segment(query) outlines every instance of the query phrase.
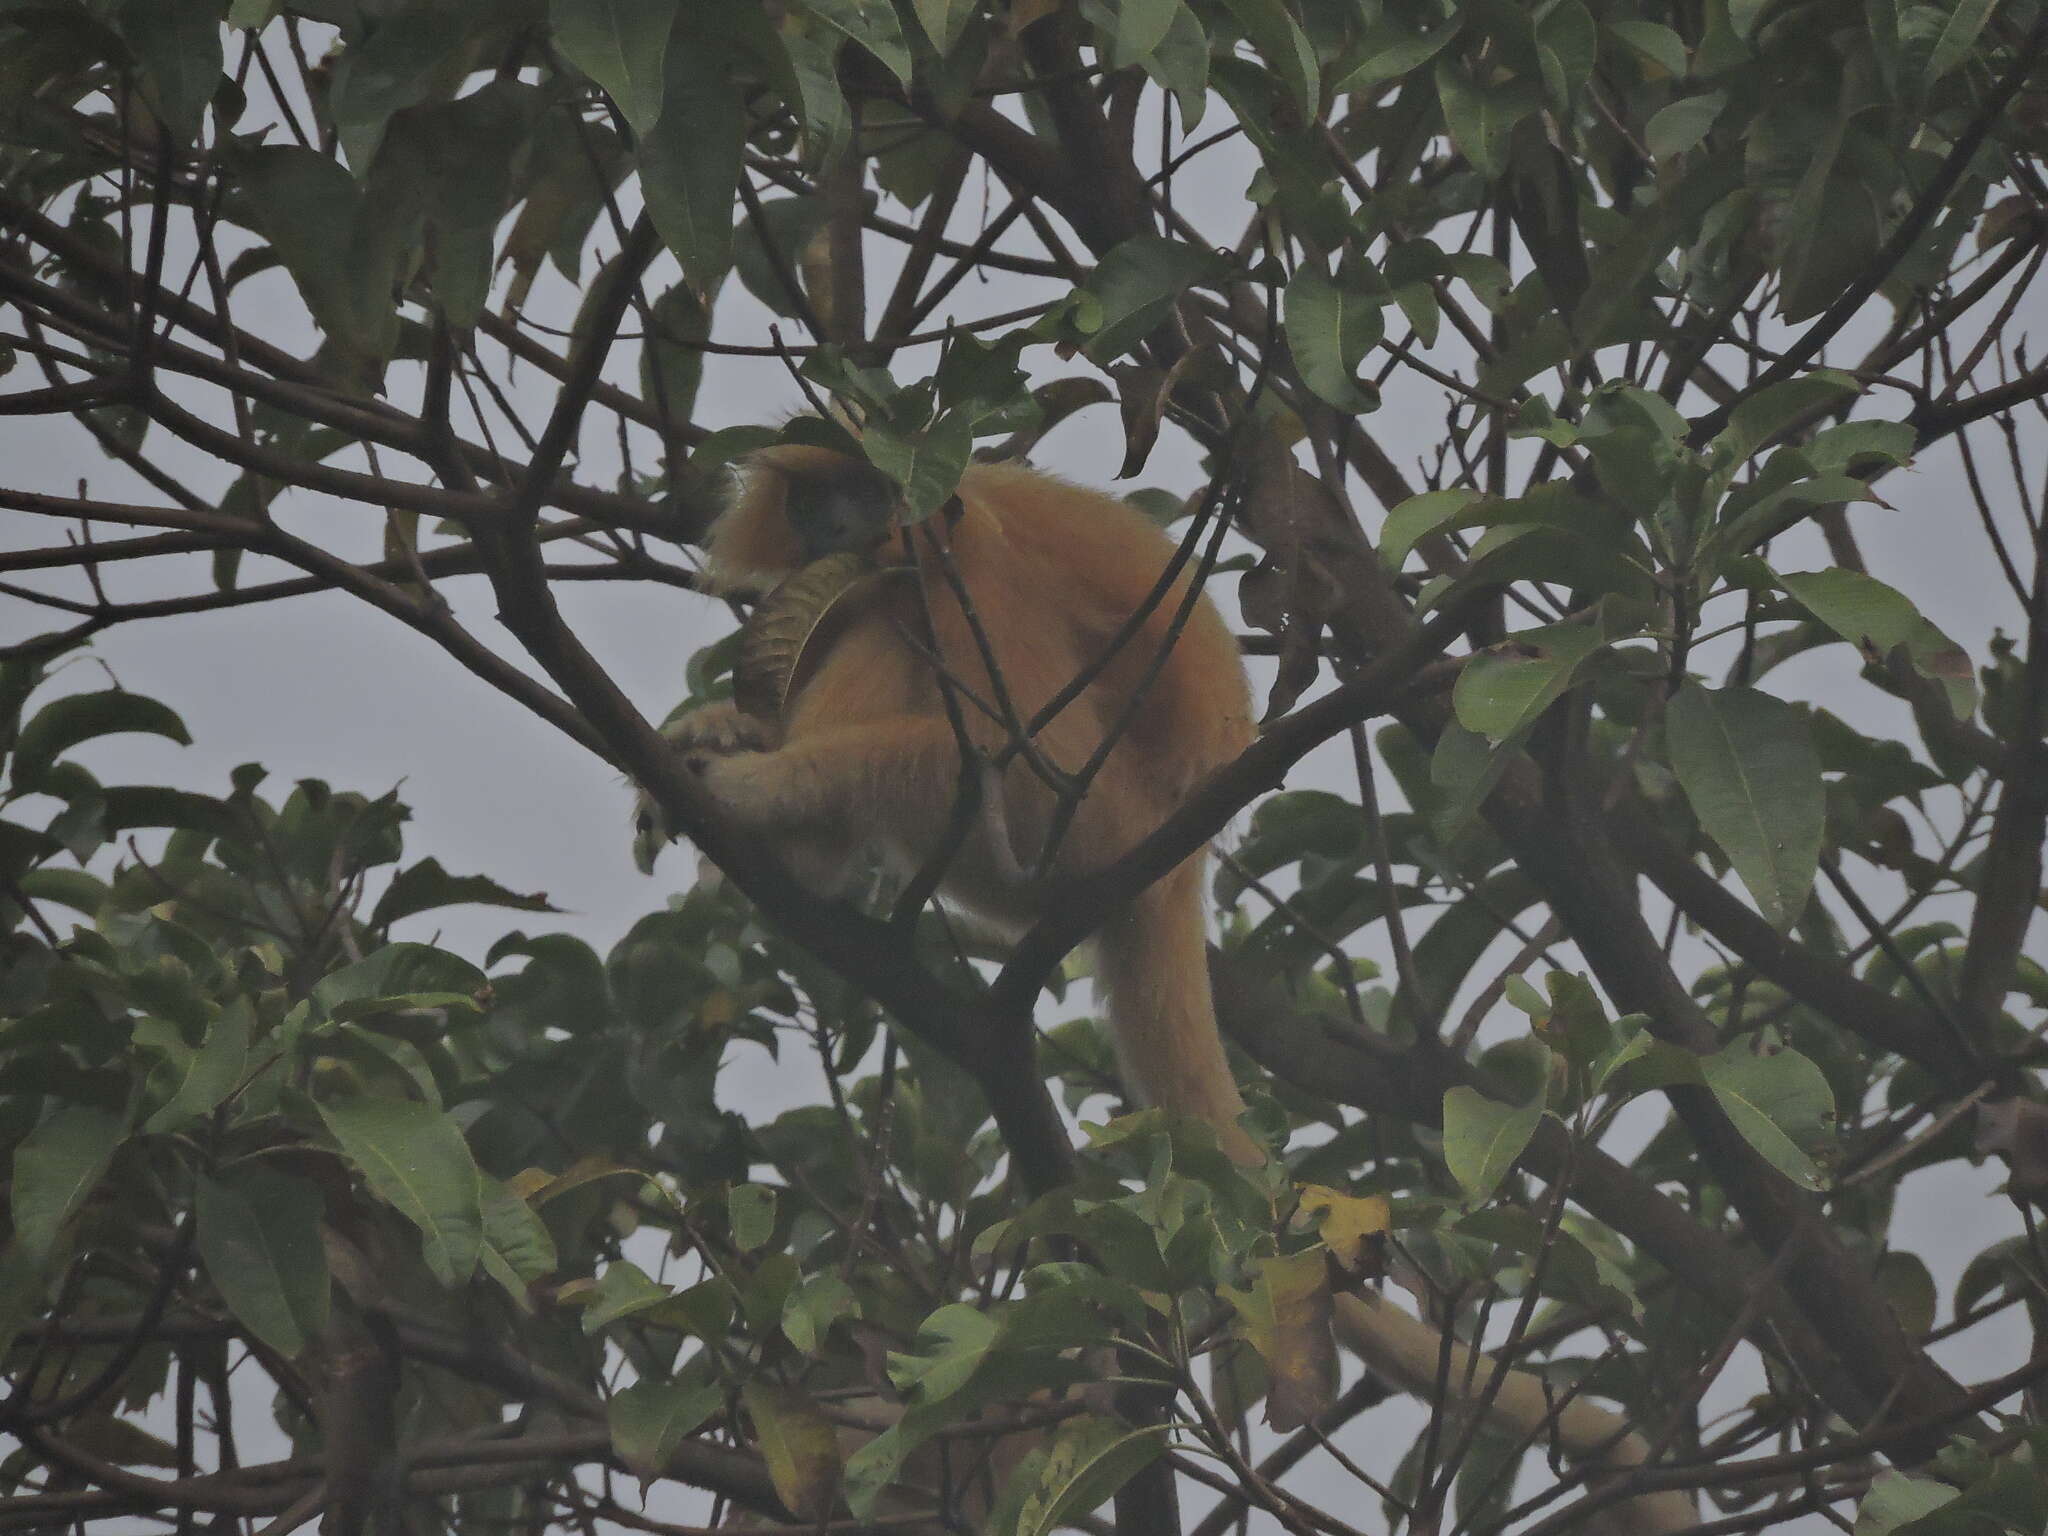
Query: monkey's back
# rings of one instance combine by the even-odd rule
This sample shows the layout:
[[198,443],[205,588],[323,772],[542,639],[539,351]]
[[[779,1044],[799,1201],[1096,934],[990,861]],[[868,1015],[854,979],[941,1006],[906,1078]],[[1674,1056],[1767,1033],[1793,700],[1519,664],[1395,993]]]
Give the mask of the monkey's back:
[[[959,492],[968,513],[956,543],[965,582],[981,607],[983,592],[1012,593],[1046,622],[1070,629],[1070,644],[1047,644],[1054,666],[1026,690],[1042,696],[1020,707],[1029,712],[1066,684],[1076,667],[1093,663],[1150,596],[1177,545],[1145,515],[1125,502],[1017,465],[976,465],[964,475]],[[1176,637],[1175,624],[1195,564],[1193,560],[1092,685],[1081,733],[1098,739],[1141,685],[1146,695],[1128,735],[1139,768],[1169,802],[1177,801],[1196,780],[1242,751],[1254,735],[1249,688],[1236,640],[1209,597],[1200,596]],[[1144,681],[1168,639],[1173,643],[1155,679]]]

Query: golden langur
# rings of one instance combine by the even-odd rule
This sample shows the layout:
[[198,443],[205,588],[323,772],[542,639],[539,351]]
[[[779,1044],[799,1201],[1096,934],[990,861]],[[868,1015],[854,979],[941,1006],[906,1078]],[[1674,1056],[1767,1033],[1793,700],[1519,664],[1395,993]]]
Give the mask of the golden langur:
[[[723,703],[683,716],[668,728],[687,764],[734,825],[768,842],[802,881],[829,894],[862,850],[875,851],[906,877],[942,849],[961,777],[961,731],[983,761],[983,807],[942,872],[943,899],[1011,939],[1060,904],[1064,890],[1114,861],[1162,823],[1203,777],[1238,754],[1254,736],[1248,684],[1233,635],[1204,596],[1173,634],[1187,579],[1185,572],[1104,665],[1117,633],[1145,604],[1174,552],[1161,531],[1130,505],[1018,466],[973,465],[946,511],[909,530],[899,526],[897,488],[864,460],[793,444],[754,455],[707,541],[709,572],[722,591],[766,594],[802,571],[810,584],[826,559],[874,573],[812,626],[795,674],[766,710]],[[1206,965],[1204,855],[1198,852],[1142,893],[1096,934],[1096,971],[1126,1084],[1143,1101],[1210,1121],[1235,1157],[1259,1156],[1234,1121],[1242,1108],[1215,1024]],[[1030,721],[1075,678],[1099,666],[1086,686],[1034,735],[1037,764],[1017,748],[1011,721]],[[1114,744],[1062,830],[1060,796],[1047,779],[1078,772],[1117,729]]]

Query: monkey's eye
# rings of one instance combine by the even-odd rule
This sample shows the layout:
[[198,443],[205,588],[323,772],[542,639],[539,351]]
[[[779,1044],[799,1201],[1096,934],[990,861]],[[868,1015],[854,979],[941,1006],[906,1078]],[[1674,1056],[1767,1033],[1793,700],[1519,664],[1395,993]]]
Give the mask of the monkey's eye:
[[792,488],[787,504],[788,514],[807,562],[833,553],[866,551],[888,534],[894,496],[863,480]]

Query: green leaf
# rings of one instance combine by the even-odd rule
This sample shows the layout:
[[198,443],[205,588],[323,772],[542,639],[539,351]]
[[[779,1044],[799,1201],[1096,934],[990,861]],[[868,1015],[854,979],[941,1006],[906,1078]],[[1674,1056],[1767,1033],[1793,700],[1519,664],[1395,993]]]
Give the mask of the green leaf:
[[118,13],[118,27],[136,57],[145,98],[176,141],[187,145],[199,137],[206,108],[221,80],[223,65],[220,6],[212,0],[127,0]]
[[549,16],[557,44],[565,58],[605,90],[637,133],[645,133],[657,121],[663,109],[664,63],[671,30],[677,16],[677,0],[550,0]]
[[613,1447],[627,1467],[646,1483],[663,1476],[677,1448],[720,1407],[725,1393],[717,1381],[688,1382],[643,1380],[609,1398],[606,1410]]
[[1727,94],[1721,90],[1672,102],[1655,113],[1644,127],[1645,145],[1655,160],[1663,161],[1694,148],[1702,141],[1727,104]]
[[1897,1472],[1885,1471],[1873,1481],[1857,1513],[1853,1536],[1884,1536],[1957,1500],[1961,1496],[1956,1488],[1932,1479],[1911,1477]]
[[802,8],[817,19],[868,51],[894,75],[901,86],[908,90],[912,82],[913,60],[891,0],[801,0]]
[[1112,70],[1120,70],[1142,64],[1165,39],[1184,7],[1183,0],[1119,0],[1107,18],[1090,14],[1110,31],[1109,63]]
[[766,1243],[773,1234],[777,1200],[776,1193],[772,1188],[755,1184],[745,1184],[734,1187],[727,1196],[728,1213],[734,1245],[744,1252],[751,1252]]
[[1914,668],[1942,685],[1955,716],[1966,720],[1976,711],[1977,687],[1968,654],[1922,615],[1907,597],[1884,583],[1854,570],[1836,568],[1807,573],[1780,573],[1779,582],[1818,619],[1874,660],[1879,660],[1903,645]]
[[1274,76],[1278,78],[1293,106],[1306,119],[1315,117],[1319,106],[1320,70],[1312,44],[1281,0],[1222,0]]
[[319,1107],[322,1118],[352,1164],[360,1170],[373,1191],[413,1222],[423,1234],[425,1259],[436,1278],[449,1287],[464,1283],[475,1269],[483,1234],[481,1174],[457,1124],[449,1115],[410,1100],[360,1098]]
[[990,1524],[991,1536],[1047,1536],[1072,1524],[1110,1499],[1124,1484],[1165,1452],[1164,1429],[1155,1425],[1135,1429],[1119,1420],[1085,1413],[1063,1422],[1051,1445],[1015,1474],[1012,1488],[1006,1489],[1001,1520]]
[[1532,81],[1481,85],[1472,80],[1459,60],[1448,56],[1438,59],[1435,72],[1438,95],[1451,141],[1479,175],[1491,182],[1506,168],[1509,137],[1517,123],[1540,105],[1540,97]]
[[918,1344],[937,1344],[917,1354],[890,1353],[888,1374],[899,1389],[925,1403],[940,1401],[964,1389],[988,1356],[1000,1332],[997,1322],[979,1309],[961,1302],[938,1308],[919,1327]]
[[918,522],[934,513],[952,497],[971,459],[974,427],[967,413],[956,411],[941,417],[928,428],[902,435],[878,420],[870,422],[860,444],[868,459],[901,487],[907,521]]
[[1369,349],[1385,335],[1380,306],[1364,293],[1334,281],[1314,262],[1303,263],[1287,286],[1283,315],[1288,347],[1304,382],[1322,400],[1342,411],[1360,412],[1372,409],[1375,402],[1357,380],[1358,369]]
[[1583,661],[1610,642],[1603,625],[1566,622],[1519,633],[1501,645],[1475,655],[1460,674],[1452,695],[1459,724],[1497,744],[1520,736],[1570,685],[1574,672]]
[[374,1012],[448,1006],[477,1007],[475,996],[489,984],[483,973],[463,958],[428,945],[402,942],[385,945],[361,959],[326,975],[313,987],[310,998],[318,1017],[359,1018]]
[[1443,1150],[1447,1168],[1462,1187],[1469,1205],[1483,1204],[1507,1176],[1533,1136],[1545,1110],[1541,1098],[1518,1108],[1490,1100],[1473,1088],[1461,1085],[1446,1091],[1443,1103]]
[[669,1303],[676,1298],[667,1288],[657,1283],[631,1261],[620,1259],[609,1262],[591,1289],[582,1320],[583,1332],[590,1334],[621,1318],[638,1314]]
[[842,1465],[836,1432],[814,1402],[796,1390],[756,1376],[742,1387],[742,1400],[756,1427],[759,1447],[779,1499],[799,1520],[822,1521],[830,1515],[839,1489]]
[[1107,251],[1087,280],[1083,291],[1092,296],[1100,307],[1100,319],[1085,342],[1088,356],[1098,363],[1110,362],[1135,346],[1165,319],[1181,291],[1215,273],[1216,263],[1212,253],[1178,241],[1154,235],[1138,235]]
[[[935,51],[943,56],[950,52],[973,14],[972,0],[912,0],[912,8],[920,25]],[[1176,7],[1180,0],[1172,0]]]
[[1484,500],[1480,492],[1467,489],[1448,489],[1421,493],[1402,502],[1387,513],[1380,535],[1381,555],[1389,571],[1398,571],[1416,544],[1428,534],[1455,524],[1465,513]]
[[[357,179],[367,179],[394,114],[451,92],[460,81],[460,46],[475,35],[473,16],[446,5],[413,5],[382,19],[365,37],[337,54],[327,105],[342,148]],[[501,144],[490,147],[501,157],[509,147]]]
[[163,1102],[140,1126],[143,1132],[152,1134],[179,1128],[215,1109],[238,1083],[246,1069],[255,1020],[249,999],[237,996],[210,1022],[202,1045],[172,1062],[173,1073],[150,1073],[151,1086],[164,1092]]
[[1922,89],[1929,89],[1966,59],[1998,4],[1998,0],[1958,0],[1929,55]]
[[255,1336],[286,1357],[297,1357],[319,1334],[328,1319],[331,1280],[319,1229],[324,1202],[317,1185],[256,1164],[211,1177],[199,1176],[195,1188],[196,1248],[209,1277],[230,1311]]
[[543,894],[520,895],[482,875],[458,876],[450,874],[431,856],[397,873],[376,904],[369,918],[369,926],[380,929],[407,917],[453,905],[478,904],[541,912],[559,912]]
[[683,24],[675,29],[667,50],[665,95],[660,117],[639,141],[638,161],[647,208],[658,232],[682,265],[686,282],[701,296],[712,292],[733,261],[734,231],[733,214],[746,119],[737,76],[729,52],[706,41],[711,12],[702,2],[689,6]]
[[554,1273],[559,1258],[549,1229],[526,1199],[505,1182],[484,1175],[480,1182],[483,1231],[480,1259],[486,1269],[518,1303],[525,1305],[527,1288]]
[[1829,1148],[1833,1137],[1834,1101],[1827,1081],[1817,1064],[1792,1049],[1761,1052],[1752,1039],[1739,1039],[1700,1063],[1705,1081],[1731,1122],[1752,1147],[1784,1175],[1807,1189],[1823,1189],[1826,1180],[1814,1153]]
[[1613,20],[1606,23],[1606,30],[1622,41],[1669,77],[1684,78],[1689,67],[1685,45],[1676,32],[1661,23],[1630,18]]
[[789,1292],[785,1300],[781,1325],[784,1333],[798,1349],[811,1356],[817,1356],[832,1325],[842,1318],[860,1315],[859,1303],[851,1290],[836,1272],[826,1271],[808,1277]]
[[332,158],[295,145],[278,144],[237,150],[232,156],[238,214],[271,244],[291,275],[316,323],[331,343],[353,359],[383,359],[397,342],[397,316],[391,299],[400,247],[392,241],[376,247],[358,241],[358,217],[363,194],[350,173]]
[[1668,703],[1666,730],[1672,766],[1707,835],[1723,850],[1765,917],[1781,932],[1787,931],[1805,908],[1818,868],[1827,814],[1821,767],[1805,711],[1767,694],[1739,686],[1714,691],[1688,681]]
[[64,695],[45,704],[22,726],[14,747],[8,781],[16,794],[44,788],[57,757],[88,740],[120,733],[153,734],[187,746],[192,738],[177,713],[153,698],[119,689]]
[[126,1134],[125,1121],[108,1111],[81,1105],[67,1105],[36,1126],[15,1149],[10,1186],[11,1210],[15,1243],[39,1261],[52,1255],[63,1226],[80,1208],[106,1172]]
[[1454,19],[1438,26],[1433,32],[1417,34],[1384,15],[1367,29],[1356,50],[1360,61],[1335,85],[1336,94],[1366,91],[1384,81],[1404,76],[1435,57],[1461,30],[1462,20]]

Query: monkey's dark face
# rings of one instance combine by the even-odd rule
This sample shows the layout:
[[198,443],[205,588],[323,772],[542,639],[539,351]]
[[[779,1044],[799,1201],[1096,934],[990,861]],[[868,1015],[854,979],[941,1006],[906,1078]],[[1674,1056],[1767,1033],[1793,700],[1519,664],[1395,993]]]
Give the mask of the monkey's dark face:
[[834,553],[866,553],[886,539],[894,525],[899,493],[891,480],[870,465],[847,462],[828,473],[788,474],[784,509],[806,564]]

